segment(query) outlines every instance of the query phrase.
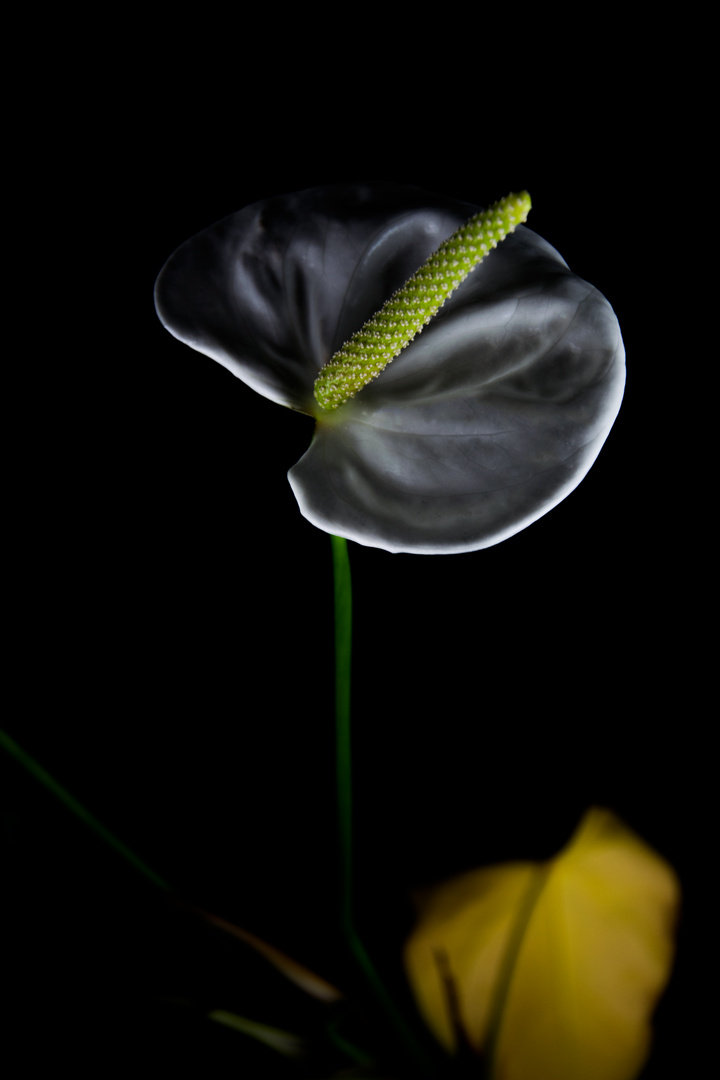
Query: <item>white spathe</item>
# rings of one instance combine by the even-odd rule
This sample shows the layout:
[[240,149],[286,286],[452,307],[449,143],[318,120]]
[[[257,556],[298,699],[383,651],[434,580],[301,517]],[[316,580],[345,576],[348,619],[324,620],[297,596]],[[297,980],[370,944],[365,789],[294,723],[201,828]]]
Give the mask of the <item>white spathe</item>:
[[312,395],[316,374],[338,349],[478,207],[410,187],[390,184],[350,184],[308,190],[255,203],[192,237],[171,256],[158,277],[155,293],[158,316],[174,336],[224,365],[253,389],[274,401],[318,418],[312,445],[288,475],[302,514],[322,530],[392,552],[447,553],[477,550],[502,541],[538,519],[574,489],[594,462],[619,411],[625,382],[624,349],[618,322],[608,302],[595,288],[573,274],[559,254],[543,239],[522,225],[487,256],[452,295],[438,314],[379,376],[333,414],[323,414]]

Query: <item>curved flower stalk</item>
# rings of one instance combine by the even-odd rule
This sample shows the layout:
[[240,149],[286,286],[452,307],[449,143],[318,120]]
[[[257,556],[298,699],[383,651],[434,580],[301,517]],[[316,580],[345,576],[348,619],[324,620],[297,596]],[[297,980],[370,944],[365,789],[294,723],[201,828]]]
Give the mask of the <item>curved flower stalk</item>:
[[541,517],[574,489],[592,465],[618,413],[624,386],[624,350],[617,319],[603,295],[573,274],[556,250],[529,229],[519,225],[458,286],[438,313],[374,380],[330,412],[314,396],[315,381],[334,355],[478,208],[415,188],[389,184],[352,184],[314,189],[258,202],[219,222],[187,241],[172,255],[159,275],[155,291],[157,314],[172,335],[224,365],[253,389],[278,403],[313,416],[318,421],[310,448],[288,475],[302,514],[323,531],[393,552],[447,553],[477,550],[498,543]]
[[405,948],[405,967],[420,1010],[438,1040],[452,1053],[466,1043],[489,1059],[489,1080],[634,1080],[644,1063],[650,1047],[650,1017],[656,1001],[669,979],[674,949],[673,934],[680,893],[676,877],[669,865],[607,810],[589,810],[566,848],[545,864],[515,863],[465,873],[418,896],[419,920]]

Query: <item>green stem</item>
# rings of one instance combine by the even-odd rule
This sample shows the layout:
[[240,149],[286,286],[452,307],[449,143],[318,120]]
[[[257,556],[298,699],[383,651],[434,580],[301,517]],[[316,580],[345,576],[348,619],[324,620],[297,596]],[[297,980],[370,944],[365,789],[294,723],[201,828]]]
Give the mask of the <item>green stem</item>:
[[332,535],[334,582],[336,680],[335,685],[336,727],[336,762],[340,855],[341,925],[349,949],[375,998],[424,1077],[432,1074],[429,1064],[405,1020],[399,1012],[381,981],[355,928],[353,906],[353,844],[350,700],[352,619],[352,597],[350,567],[346,539]]
[[107,843],[129,863],[157,886],[169,893],[173,892],[172,888],[101,823],[27,753],[5,733],[0,729],[0,748],[5,750],[40,783],[58,799],[73,814]]
[[334,580],[335,642],[335,692],[338,820],[340,853],[341,926],[349,942],[353,937],[352,898],[352,782],[350,734],[350,693],[352,630],[352,594],[349,559],[346,539],[332,535],[332,544]]
[[497,1052],[501,1028],[512,980],[522,944],[531,918],[541,892],[547,880],[548,872],[547,866],[540,866],[534,870],[527,887],[519,903],[517,914],[506,945],[491,1004],[485,1053],[485,1076],[491,1080],[495,1076]]

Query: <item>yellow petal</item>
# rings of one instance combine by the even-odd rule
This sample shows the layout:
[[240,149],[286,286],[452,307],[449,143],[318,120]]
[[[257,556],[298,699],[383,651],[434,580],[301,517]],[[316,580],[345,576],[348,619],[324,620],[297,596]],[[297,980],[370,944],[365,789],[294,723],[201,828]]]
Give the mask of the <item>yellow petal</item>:
[[419,920],[405,948],[405,968],[420,1011],[440,1042],[451,1052],[457,1045],[447,981],[450,972],[460,1020],[473,1048],[492,1055],[492,1080],[630,1080],[640,1071],[650,1049],[650,1014],[669,977],[673,953],[673,928],[681,891],[672,868],[607,810],[589,810],[568,846],[549,862],[509,864],[464,874],[418,896]]

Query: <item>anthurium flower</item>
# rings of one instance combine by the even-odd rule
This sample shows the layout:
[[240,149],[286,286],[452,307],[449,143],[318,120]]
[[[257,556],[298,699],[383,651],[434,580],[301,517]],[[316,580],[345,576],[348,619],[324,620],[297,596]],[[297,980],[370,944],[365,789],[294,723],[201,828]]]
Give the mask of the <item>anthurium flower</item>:
[[156,309],[171,334],[219,362],[264,397],[316,418],[315,434],[307,452],[288,474],[303,516],[327,532],[391,552],[446,553],[476,550],[498,543],[535,521],[571,492],[592,465],[618,413],[624,386],[624,349],[617,320],[605,297],[571,272],[557,250],[521,224],[473,269],[429,322],[374,379],[337,407],[328,408],[315,397],[315,381],[338,351],[454,232],[478,212],[479,207],[411,187],[389,184],[350,184],[319,188],[257,202],[211,226],[182,245],[167,262],[156,283]]
[[418,922],[405,947],[405,968],[419,1008],[430,1028],[448,1051],[455,1052],[463,1041],[490,1058],[490,1080],[633,1080],[649,1053],[651,1012],[669,977],[673,951],[673,930],[680,889],[670,866],[607,810],[589,810],[567,847],[545,864],[515,863],[468,872],[418,895]]

